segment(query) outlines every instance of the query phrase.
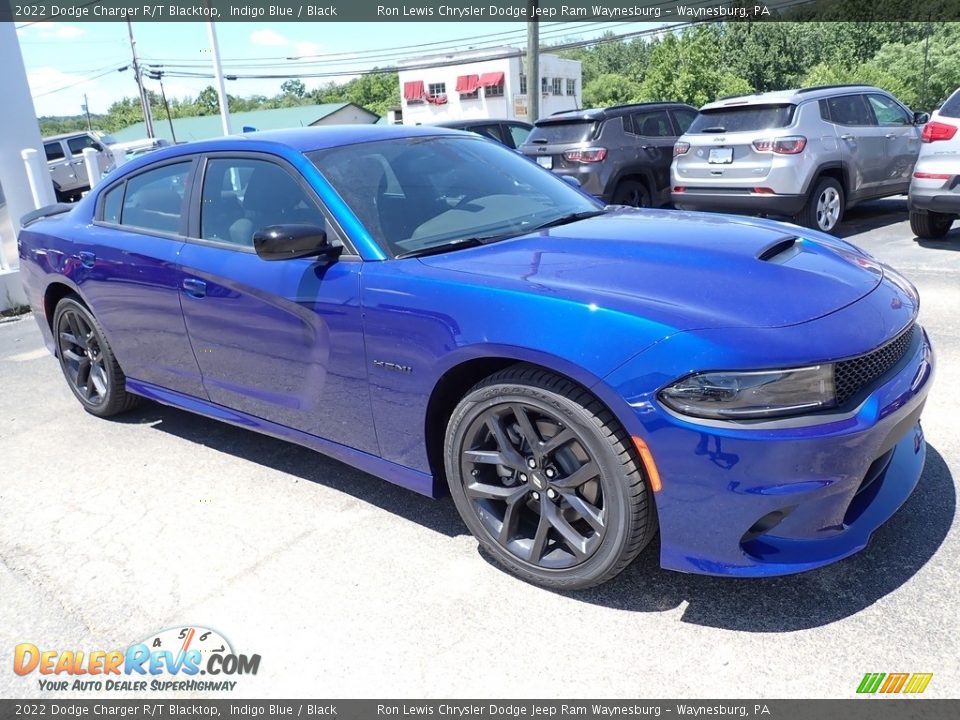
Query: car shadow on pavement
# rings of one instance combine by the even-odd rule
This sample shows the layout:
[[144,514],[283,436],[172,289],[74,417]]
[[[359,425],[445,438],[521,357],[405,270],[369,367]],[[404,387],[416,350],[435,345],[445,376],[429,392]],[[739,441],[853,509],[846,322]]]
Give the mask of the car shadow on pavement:
[[953,229],[942,239],[932,240],[915,238],[916,244],[921,247],[935,250],[960,251],[960,223],[955,222]]
[[566,595],[577,600],[619,609],[646,612],[669,611],[687,603],[682,616],[684,622],[716,628],[752,632],[781,632],[808,629],[832,623],[861,611],[906,583],[927,563],[942,544],[952,524],[956,509],[956,491],[951,471],[940,454],[928,444],[926,465],[916,490],[900,510],[874,534],[866,549],[838,563],[797,575],[757,579],[722,578],[669,572],[659,568],[659,543],[655,540],[624,573],[603,586]]
[[842,238],[846,238],[909,220],[909,214],[906,196],[895,196],[865,202],[850,209],[845,212],[841,223],[835,229],[832,234]]
[[153,428],[289,475],[339,491],[449,537],[468,534],[450,498],[435,500],[380,479],[322,454],[295,444],[157,403],[148,402],[137,409],[110,419],[115,422],[150,424]]

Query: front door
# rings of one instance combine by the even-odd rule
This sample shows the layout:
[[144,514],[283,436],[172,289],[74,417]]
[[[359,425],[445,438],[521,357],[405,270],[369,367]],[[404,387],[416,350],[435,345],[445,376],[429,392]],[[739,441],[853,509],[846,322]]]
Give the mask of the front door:
[[879,127],[883,130],[886,143],[885,153],[886,159],[882,188],[891,194],[908,192],[912,172],[920,149],[920,130],[914,125],[912,116],[894,100],[884,95],[873,93],[867,96]]
[[323,226],[332,242],[343,244],[343,236],[320,206],[319,201],[296,170],[270,156],[247,154],[236,156],[212,154],[206,159],[201,188],[193,195],[199,207],[189,241],[179,256],[184,276],[182,299],[184,317],[211,402],[367,452],[377,453],[366,371],[359,290],[362,263],[348,251],[333,262],[311,258],[268,262],[255,255],[252,234],[266,226],[291,223]]

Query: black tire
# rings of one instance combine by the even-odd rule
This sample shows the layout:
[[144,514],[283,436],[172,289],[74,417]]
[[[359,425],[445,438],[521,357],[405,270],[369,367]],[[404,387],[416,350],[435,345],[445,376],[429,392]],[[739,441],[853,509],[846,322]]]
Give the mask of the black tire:
[[453,412],[448,425],[444,449],[445,467],[450,491],[460,515],[483,549],[508,571],[529,582],[552,589],[573,590],[599,585],[623,571],[656,534],[656,513],[632,439],[607,408],[583,388],[555,374],[527,365],[516,365],[495,374],[472,387]]
[[845,197],[843,189],[838,181],[829,177],[824,177],[817,182],[807,199],[805,207],[794,219],[796,223],[802,226],[827,232],[832,232],[842,220],[845,208]]
[[650,191],[642,181],[626,179],[619,182],[616,187],[612,197],[612,204],[617,205],[626,205],[636,207],[652,207]]
[[99,417],[107,417],[128,411],[140,403],[142,399],[125,391],[125,377],[107,341],[102,326],[76,296],[67,296],[58,303],[54,314],[53,329],[58,359],[68,385],[86,411]]
[[910,227],[915,236],[922,239],[941,239],[948,233],[952,225],[954,218],[952,215],[932,212],[924,212],[911,210],[910,215]]

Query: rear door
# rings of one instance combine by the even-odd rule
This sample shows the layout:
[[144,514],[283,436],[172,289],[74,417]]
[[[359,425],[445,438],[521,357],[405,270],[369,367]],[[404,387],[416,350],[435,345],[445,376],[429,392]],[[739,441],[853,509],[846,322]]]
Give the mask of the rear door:
[[[670,166],[673,155],[673,147],[677,139],[675,132],[667,111],[663,110],[647,110],[634,113],[624,118],[624,130],[628,137],[636,141],[635,161],[651,170],[657,187],[652,189],[660,195],[661,202],[665,199],[664,194],[670,187]],[[659,204],[655,199],[654,205]]]
[[60,140],[44,142],[44,150],[51,176],[57,188],[62,191],[72,191],[83,184],[78,179],[77,174],[65,147]]
[[920,148],[920,129],[914,125],[912,115],[898,103],[890,97],[876,93],[870,93],[867,97],[879,127],[883,129],[886,142],[886,160],[887,164],[881,186],[891,194],[907,192],[911,176]]
[[266,420],[374,454],[377,450],[366,373],[359,288],[362,263],[349,248],[334,262],[312,258],[265,262],[253,252],[253,233],[267,226],[292,223],[322,226],[332,242],[344,244],[344,236],[304,179],[293,167],[272,155],[219,153],[207,155],[193,197],[190,239],[181,253],[183,315],[202,373],[204,385],[212,402]]
[[830,122],[837,126],[838,139],[844,163],[848,166],[848,174],[854,196],[867,197],[882,193],[888,172],[886,130],[878,126],[865,94],[855,93],[827,98]]

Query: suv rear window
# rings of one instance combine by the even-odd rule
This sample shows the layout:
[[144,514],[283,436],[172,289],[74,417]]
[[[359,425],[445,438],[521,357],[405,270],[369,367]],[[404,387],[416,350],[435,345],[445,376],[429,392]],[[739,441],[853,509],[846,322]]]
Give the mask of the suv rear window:
[[953,118],[960,118],[960,90],[956,90],[944,103],[940,109],[939,112],[941,116]]
[[564,122],[548,122],[541,125],[536,125],[527,139],[526,143],[576,143],[583,142],[593,139],[597,126],[596,121],[584,120],[575,120]]
[[782,104],[778,105],[752,105],[736,107],[728,107],[704,110],[694,119],[687,132],[694,133],[733,132],[762,130],[787,127],[792,122],[796,106],[792,104]]

